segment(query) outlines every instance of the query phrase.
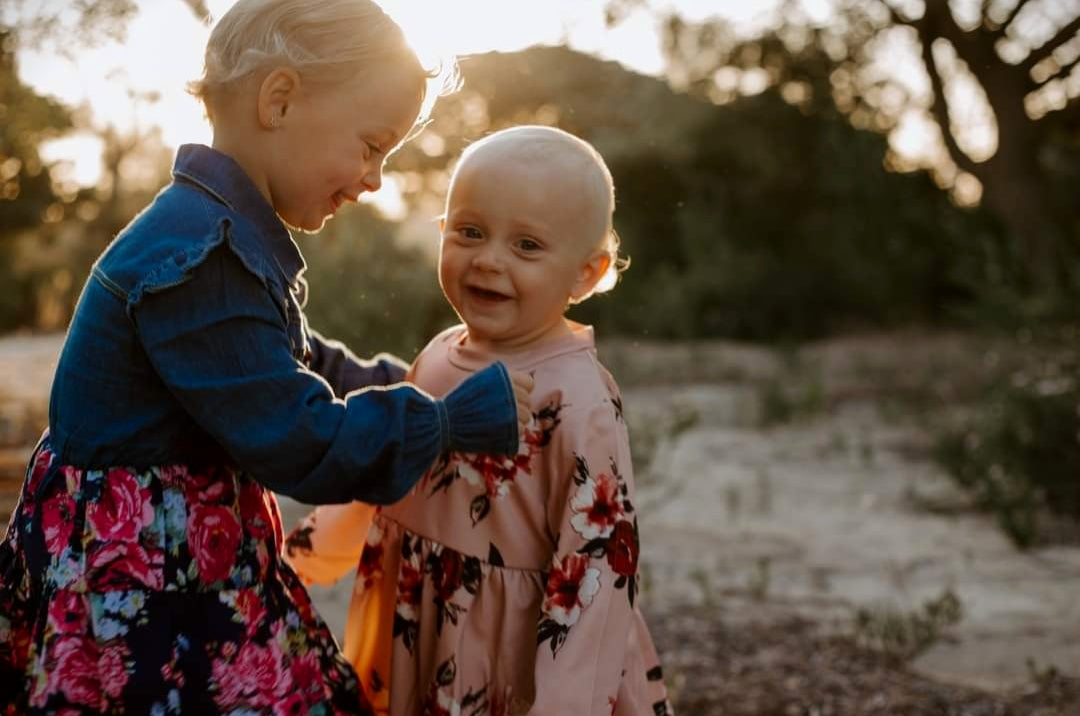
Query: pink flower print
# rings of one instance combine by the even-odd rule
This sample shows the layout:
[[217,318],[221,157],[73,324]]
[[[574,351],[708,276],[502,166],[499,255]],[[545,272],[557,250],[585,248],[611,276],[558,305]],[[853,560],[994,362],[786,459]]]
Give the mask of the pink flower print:
[[42,526],[47,550],[50,555],[59,555],[67,546],[74,528],[75,501],[68,492],[58,492],[46,500],[42,505],[41,514]]
[[209,583],[224,579],[228,576],[235,562],[239,545],[242,537],[240,524],[236,514],[227,507],[214,505],[196,504],[191,507],[188,521],[189,545],[203,581]]
[[49,602],[48,611],[49,626],[58,634],[67,635],[81,635],[87,632],[89,616],[85,594],[60,589]]
[[571,526],[587,540],[591,540],[608,536],[614,528],[616,522],[624,517],[624,511],[620,493],[618,480],[613,476],[601,473],[594,478],[589,478],[580,486],[571,502],[571,509],[575,513],[571,519]]
[[55,643],[52,654],[56,660],[55,669],[49,673],[49,693],[55,693],[58,689],[73,703],[87,706],[97,709],[101,706],[101,684],[98,674],[98,664],[99,654],[97,645],[94,641],[81,637],[63,637]]
[[126,658],[129,654],[128,650],[121,642],[104,647],[99,660],[99,671],[103,690],[109,697],[116,699],[120,697],[129,679]]
[[240,703],[245,699],[246,680],[239,678],[235,666],[223,648],[221,655],[213,659],[211,665],[211,682],[216,692],[214,698],[215,703],[222,712]]
[[88,505],[86,513],[88,522],[101,540],[132,542],[136,541],[140,532],[152,523],[154,518],[154,511],[151,501],[151,490],[140,487],[136,475],[125,469],[110,469],[106,477],[103,492],[99,500]]
[[547,581],[543,611],[552,620],[563,627],[570,627],[577,623],[582,611],[590,605],[600,588],[599,569],[589,567],[588,555],[570,554],[559,560],[555,560]]
[[282,653],[273,639],[266,647],[259,646],[252,642],[247,642],[241,649],[233,665],[233,676],[240,682],[243,693],[255,695],[253,702],[260,706],[272,704],[294,689],[290,672],[285,667]]

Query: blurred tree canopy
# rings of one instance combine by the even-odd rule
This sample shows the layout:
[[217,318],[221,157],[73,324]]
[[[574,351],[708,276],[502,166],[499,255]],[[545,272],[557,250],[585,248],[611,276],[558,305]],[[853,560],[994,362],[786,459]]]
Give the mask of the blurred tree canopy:
[[[616,226],[633,264],[611,295],[596,297],[573,309],[574,317],[595,323],[602,333],[678,338],[731,337],[765,340],[800,339],[867,327],[1025,318],[1076,304],[1078,223],[1076,203],[1069,193],[1079,177],[1075,80],[1075,20],[1059,11],[1044,38],[1026,25],[1047,7],[1038,0],[1023,0],[1008,11],[991,1],[964,15],[939,2],[919,7],[842,0],[827,27],[815,26],[789,1],[783,23],[755,38],[738,37],[719,20],[693,24],[671,16],[667,21],[668,77],[656,79],[560,46],[460,58],[463,89],[437,102],[430,126],[390,160],[413,214],[430,217],[439,212],[451,164],[466,144],[499,127],[527,121],[560,126],[594,143],[611,165],[617,188]],[[303,237],[312,287],[309,312],[315,327],[354,342],[359,350],[390,348],[408,355],[452,318],[439,293],[429,252],[407,248],[393,237],[412,231],[433,242],[438,232],[431,223],[394,225],[363,206],[336,219],[319,236]],[[120,182],[146,146],[166,181],[164,154],[153,135],[113,136],[104,129],[107,186],[60,198],[42,171],[39,188],[29,189],[31,153],[20,160],[20,197],[0,210],[25,211],[24,229],[68,251],[66,294],[53,286],[51,294],[71,303],[87,266],[107,238],[147,200],[150,189]],[[996,93],[993,71],[1015,80],[1024,57],[1041,57],[1023,72],[1039,87],[985,102],[997,126],[995,152],[978,155],[956,120],[942,125],[955,134],[941,146],[965,154],[926,169],[907,164],[890,148],[888,133],[916,109],[941,119],[954,100],[949,87],[964,72],[986,84],[983,95]],[[883,42],[937,32],[927,43],[941,81],[932,104],[882,69]],[[45,136],[71,126],[71,111],[57,106],[35,119],[32,100],[19,99],[0,120],[5,138],[19,136],[30,153]],[[133,3],[125,0],[87,0],[84,24],[124,28]],[[1001,32],[977,74],[957,44]],[[941,187],[958,186],[968,174],[982,185],[981,205],[966,205]],[[40,324],[41,309],[0,307],[0,325]],[[30,15],[9,32],[30,32],[48,4],[15,3]],[[1010,107],[1022,99],[1023,132],[998,119],[997,106]],[[58,273],[52,259],[15,280],[27,285]],[[612,20],[645,0],[611,1]],[[1024,39],[1029,54],[1005,52],[1003,43]],[[10,90],[32,95],[5,64]],[[206,11],[201,2],[182,0],[200,18]]]
[[[911,111],[925,112],[937,125],[944,154],[937,168],[943,182],[949,186],[968,175],[978,180],[982,202],[1017,244],[1017,289],[1029,300],[1050,310],[1072,301],[1080,285],[1077,256],[1080,246],[1080,204],[1075,197],[1080,138],[1080,6],[1078,0],[1007,0],[903,2],[899,0],[835,0],[828,24],[811,22],[796,0],[784,0],[776,27],[754,38],[739,38],[723,20],[688,23],[672,13],[666,17],[665,53],[672,82],[692,93],[721,103],[731,100],[740,77],[748,72],[815,114],[839,111],[856,126],[887,134]],[[890,66],[903,64],[897,45],[909,44],[929,90],[921,95]],[[648,0],[611,0],[608,5],[609,22],[615,23],[632,10],[649,6]],[[969,134],[972,117],[991,138],[988,148],[978,146]]]
[[[83,109],[64,106],[56,100],[41,96],[20,81],[16,53],[22,47],[44,49],[74,58],[79,49],[124,39],[127,25],[138,9],[134,0],[82,0],[77,3],[8,0],[0,5],[0,281],[10,288],[0,299],[0,331],[26,326],[59,327],[65,324],[89,265],[111,236],[130,219],[158,186],[132,186],[125,179],[124,162],[136,155],[145,164],[161,160],[160,132],[156,129],[127,136],[110,126],[94,129],[87,127]],[[39,152],[41,144],[76,129],[93,131],[103,143],[103,179],[99,187],[72,187],[59,184]],[[203,0],[179,0],[201,19],[209,13]],[[167,176],[167,164],[156,172],[161,179]]]

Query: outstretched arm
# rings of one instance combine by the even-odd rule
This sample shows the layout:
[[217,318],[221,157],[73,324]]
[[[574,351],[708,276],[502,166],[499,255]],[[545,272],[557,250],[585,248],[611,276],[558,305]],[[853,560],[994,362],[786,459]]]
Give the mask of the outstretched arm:
[[311,370],[322,376],[330,385],[336,396],[341,397],[354,390],[371,386],[385,386],[403,381],[408,366],[404,361],[388,353],[379,353],[371,359],[360,359],[341,342],[326,338],[316,331],[309,329],[308,336],[308,345],[311,351],[309,366]]

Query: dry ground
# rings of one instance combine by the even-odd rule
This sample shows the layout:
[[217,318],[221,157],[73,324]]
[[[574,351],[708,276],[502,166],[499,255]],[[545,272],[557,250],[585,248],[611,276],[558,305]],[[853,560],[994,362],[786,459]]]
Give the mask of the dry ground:
[[[908,668],[903,662],[866,647],[808,615],[778,608],[739,611],[738,621],[713,606],[663,606],[647,613],[664,665],[677,713],[689,716],[809,716],[846,715],[1037,716],[1080,714],[1080,679],[1051,672],[1033,674],[1029,686],[1008,692],[993,692],[935,681]],[[60,345],[57,337],[0,337],[0,366],[5,385],[0,388],[0,521],[5,522],[22,474],[19,465],[40,428],[51,370],[49,362]],[[745,362],[731,359],[740,355],[727,347],[724,363],[702,354],[700,349],[687,356],[684,366],[674,365],[670,355],[649,360],[636,350],[628,350],[616,367],[632,383],[635,371],[648,373],[661,363],[665,373],[697,381],[755,378],[758,371],[771,369],[759,360],[761,354],[747,355]],[[933,357],[952,366],[963,363],[965,351],[948,344]],[[817,355],[824,362],[838,359],[834,354],[850,355],[842,345],[825,346]],[[842,369],[831,374],[852,375]]]

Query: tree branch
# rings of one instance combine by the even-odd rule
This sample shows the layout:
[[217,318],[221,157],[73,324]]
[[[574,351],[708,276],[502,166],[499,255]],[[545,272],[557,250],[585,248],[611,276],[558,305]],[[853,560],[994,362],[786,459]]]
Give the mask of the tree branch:
[[943,79],[934,57],[932,45],[935,38],[926,25],[926,17],[922,21],[914,24],[919,33],[922,49],[922,58],[931,82],[932,91],[931,110],[939,127],[945,147],[955,164],[961,169],[970,173],[976,173],[977,165],[960,147],[951,129],[951,115],[945,94]]
[[1062,66],[1059,70],[1049,77],[1047,78],[1046,82],[1048,82],[1058,78],[1067,79],[1070,75],[1072,71],[1080,62],[1080,54],[1069,63]]
[[992,40],[987,33],[978,31],[966,32],[957,23],[947,3],[943,0],[925,2],[925,11],[922,22],[928,36],[944,38],[952,44],[958,55],[977,76],[983,67],[993,61],[996,57]]
[[1042,60],[1051,55],[1058,46],[1071,39],[1080,29],[1080,14],[1078,16],[1061,28],[1052,38],[1042,45],[1033,49],[1020,65],[1026,73]]
[[210,18],[210,12],[206,4],[205,0],[181,0],[191,11],[199,22],[207,22]]
[[1005,35],[1009,26],[1010,26],[1024,6],[1030,1],[1028,0],[1019,0],[1016,4],[1010,11],[1006,17],[992,33],[995,40],[999,39]]

